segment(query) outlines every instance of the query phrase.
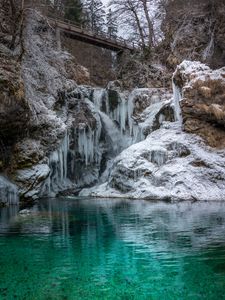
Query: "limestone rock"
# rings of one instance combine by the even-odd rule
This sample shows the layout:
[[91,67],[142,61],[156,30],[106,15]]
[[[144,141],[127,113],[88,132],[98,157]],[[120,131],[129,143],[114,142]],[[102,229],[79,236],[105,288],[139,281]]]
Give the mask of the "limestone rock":
[[44,181],[48,176],[50,172],[49,166],[46,164],[40,164],[32,166],[32,168],[22,169],[24,170],[18,170],[14,176],[15,182],[18,185],[19,189],[19,193],[22,198],[29,199],[37,199],[40,193],[41,187],[42,186]]
[[194,133],[198,134],[205,139],[205,140],[210,146],[224,148],[225,146],[225,67],[217,70],[212,70],[207,66],[198,62],[185,61],[178,66],[174,75],[174,81],[182,90],[182,99],[181,104],[183,119],[184,130],[190,133]]
[[12,164],[14,167],[14,169],[22,169],[30,167],[33,165],[37,164],[40,160],[44,158],[44,154],[43,147],[39,141],[28,138],[16,143],[13,150],[12,160]]

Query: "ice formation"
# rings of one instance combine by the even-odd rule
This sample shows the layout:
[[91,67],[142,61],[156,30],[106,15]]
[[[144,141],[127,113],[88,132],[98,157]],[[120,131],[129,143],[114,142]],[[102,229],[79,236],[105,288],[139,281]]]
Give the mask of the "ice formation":
[[50,154],[48,162],[51,171],[42,189],[41,195],[45,195],[54,196],[61,190],[67,189],[71,186],[71,182],[69,180],[67,175],[68,159],[69,145],[70,141],[69,138],[69,134],[67,133],[64,138],[62,143],[57,150],[56,150]]
[[174,80],[172,81],[173,93],[173,100],[174,108],[175,120],[179,122],[181,125],[182,123],[182,115],[180,106],[180,102],[182,98],[181,92],[179,87],[175,84]]
[[12,205],[18,204],[19,199],[17,186],[11,182],[5,177],[1,175],[0,176],[0,202],[3,203],[7,204]]
[[[114,160],[107,179],[96,187],[83,189],[79,195],[84,196],[129,198],[142,199],[171,200],[189,200],[193,201],[200,200],[204,201],[209,200],[225,200],[225,169],[224,171],[225,160],[224,151],[211,148],[205,144],[201,138],[193,134],[186,133],[181,129],[182,119],[180,101],[182,101],[182,93],[185,89],[190,87],[194,80],[206,80],[211,75],[214,80],[223,80],[221,73],[212,71],[206,66],[198,62],[193,62],[185,61],[177,67],[182,77],[183,85],[182,89],[177,85],[175,80],[173,80],[173,105],[175,118],[175,122],[166,122],[160,106],[160,102],[151,103],[138,117],[138,126],[146,128],[150,127],[150,131],[147,132],[148,136],[144,140],[129,147],[123,151]],[[157,122],[162,126],[158,126],[158,130],[153,126],[156,114],[158,115]],[[129,130],[133,125],[134,113],[130,113],[130,119]],[[131,112],[137,111],[137,107],[132,107],[133,101],[129,108]]]
[[[137,89],[129,94],[116,92],[113,90],[114,96],[113,100],[109,95],[110,91],[106,89],[96,88],[91,91],[84,87],[80,87],[79,93],[83,95],[82,98],[85,103],[91,112],[91,114],[95,121],[95,125],[92,126],[86,123],[81,123],[69,129],[62,143],[57,150],[50,155],[48,162],[51,172],[44,186],[44,194],[51,195],[55,195],[58,191],[68,189],[72,187],[82,187],[86,185],[91,185],[106,178],[112,165],[113,159],[123,150],[135,143],[142,141],[146,137],[143,132],[147,127],[150,132],[156,116],[165,103],[165,99],[161,97],[157,89]],[[140,121],[134,119],[135,101],[140,97],[144,97],[145,101],[150,102],[146,104],[147,108],[139,115]],[[164,117],[160,116],[160,122],[163,123]],[[158,158],[153,154],[154,160]],[[161,155],[158,163],[160,164]]]
[[213,55],[215,45],[214,42],[215,44],[214,29],[211,33],[211,37],[209,42],[207,46],[203,52],[202,57],[204,61],[205,61]]
[[110,146],[111,154],[115,156],[117,154],[123,149],[126,148],[126,139],[127,138],[123,139],[123,134],[122,136],[121,132],[115,123],[109,116],[102,112],[99,112],[102,123],[102,124],[108,145]]

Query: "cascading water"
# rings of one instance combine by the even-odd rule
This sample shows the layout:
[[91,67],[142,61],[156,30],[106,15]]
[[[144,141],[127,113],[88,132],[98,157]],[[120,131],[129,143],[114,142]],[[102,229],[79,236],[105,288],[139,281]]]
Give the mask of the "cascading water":
[[16,186],[17,185],[15,185],[3,176],[0,176],[0,203],[12,205],[14,205],[18,204],[19,200],[18,190]]

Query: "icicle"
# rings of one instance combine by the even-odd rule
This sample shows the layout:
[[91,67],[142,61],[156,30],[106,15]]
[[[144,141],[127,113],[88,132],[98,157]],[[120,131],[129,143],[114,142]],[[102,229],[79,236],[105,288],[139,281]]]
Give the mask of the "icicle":
[[120,107],[120,124],[121,132],[125,132],[126,128],[126,123],[128,115],[128,109],[127,102],[125,98],[121,98]]
[[19,202],[19,198],[17,186],[11,182],[3,176],[0,176],[0,202],[11,205],[17,205]]
[[46,180],[41,192],[41,195],[44,195],[55,196],[60,190],[68,188],[71,184],[68,179],[67,176],[67,165],[68,161],[69,143],[69,134],[67,133],[64,138],[62,143],[59,147],[58,149],[51,153],[50,158],[49,156],[48,164],[50,168],[51,171],[49,176]]
[[100,154],[99,147],[101,131],[101,126],[97,126],[97,129],[93,131],[90,127],[85,127],[85,124],[81,124],[84,125],[78,129],[78,150],[82,158],[83,160],[84,158],[85,164],[86,166],[93,163],[100,163]]
[[103,102],[105,95],[105,91],[106,90],[97,88],[93,90],[93,102],[96,108],[100,110],[101,110]]
[[178,121],[181,125],[182,123],[182,115],[180,106],[180,102],[182,98],[182,95],[181,95],[179,87],[178,88],[174,82],[174,78],[172,81],[173,93],[174,112],[175,116],[175,121]]
[[129,97],[128,102],[128,123],[130,134],[131,137],[133,133],[133,122],[134,122],[132,117],[133,115],[134,107],[134,103],[133,103],[135,95],[135,91],[133,91]]
[[214,50],[214,32],[215,28],[211,34],[210,42],[209,43],[205,49],[202,55],[203,60],[205,61],[209,58],[212,57]]

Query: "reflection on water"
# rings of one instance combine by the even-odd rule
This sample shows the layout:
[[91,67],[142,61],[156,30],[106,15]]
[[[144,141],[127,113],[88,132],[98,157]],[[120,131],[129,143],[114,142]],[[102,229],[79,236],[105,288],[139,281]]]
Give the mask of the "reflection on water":
[[32,213],[28,215],[18,215],[16,207],[0,209],[0,299],[134,299],[208,299],[225,299],[225,203],[221,202],[207,203],[183,203],[173,204],[158,202],[120,200],[77,199],[68,200],[59,199],[43,201],[33,208]]

